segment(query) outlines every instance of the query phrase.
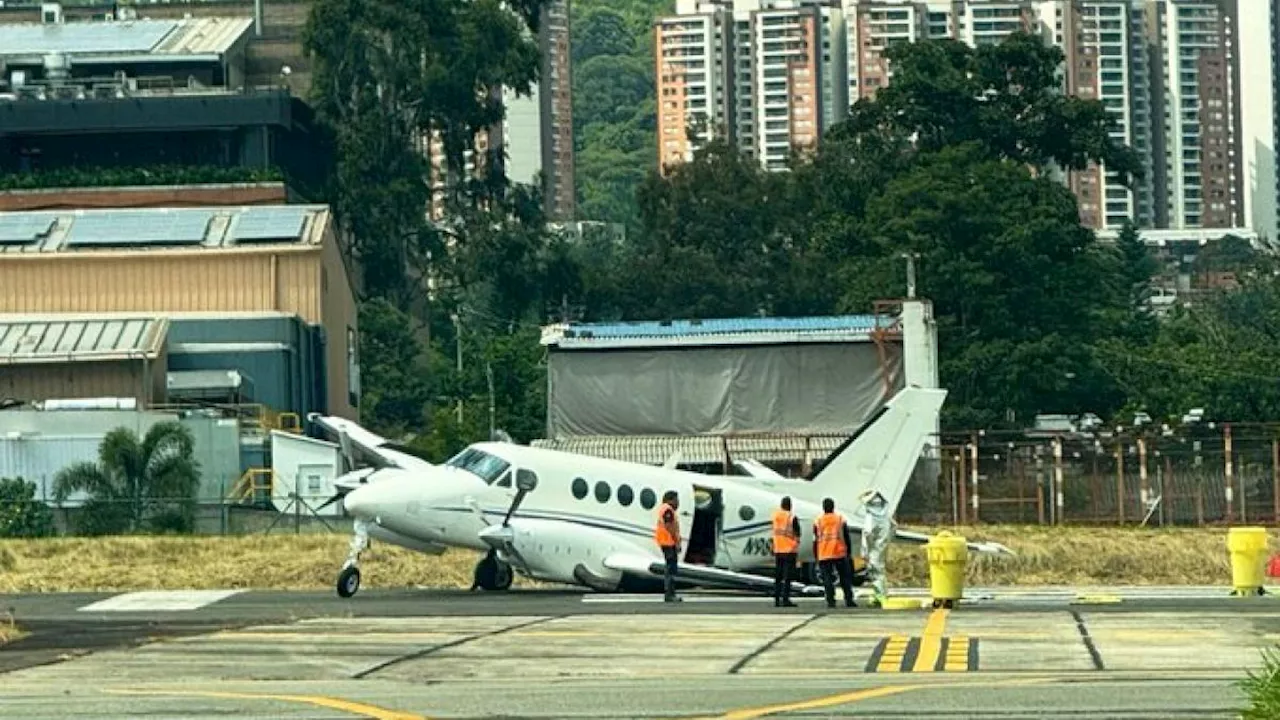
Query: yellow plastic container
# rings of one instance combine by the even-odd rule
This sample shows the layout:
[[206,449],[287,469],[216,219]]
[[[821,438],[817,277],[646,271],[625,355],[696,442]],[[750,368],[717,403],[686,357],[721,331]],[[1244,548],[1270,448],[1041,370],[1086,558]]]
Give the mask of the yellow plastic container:
[[952,607],[956,601],[962,598],[968,552],[965,538],[944,531],[931,538],[925,549],[929,565],[931,594],[934,607]]
[[1255,527],[1231,528],[1228,535],[1228,547],[1231,559],[1233,588],[1236,595],[1253,595],[1262,594],[1268,551],[1268,535],[1265,528]]

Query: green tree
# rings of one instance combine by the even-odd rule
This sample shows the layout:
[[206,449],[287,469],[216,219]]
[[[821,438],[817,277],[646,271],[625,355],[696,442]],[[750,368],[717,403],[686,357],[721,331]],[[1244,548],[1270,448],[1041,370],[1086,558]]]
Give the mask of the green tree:
[[419,427],[424,423],[431,390],[425,357],[426,350],[415,331],[416,321],[384,299],[375,298],[360,305],[360,345],[362,392],[361,403],[361,420],[379,432],[395,434]]
[[0,538],[25,538],[46,537],[54,535],[54,524],[52,512],[46,504],[35,499],[36,485],[19,478],[14,479],[0,478]]
[[1104,162],[1110,171],[1131,176],[1139,171],[1136,153],[1111,138],[1115,123],[1101,103],[1063,94],[1057,73],[1064,59],[1062,51],[1033,34],[1015,33],[999,44],[972,47],[950,39],[892,45],[885,53],[894,70],[893,81],[870,99],[860,99],[852,108],[845,134],[911,138],[916,149],[926,153],[973,142],[992,156],[1043,168],[1051,166],[1082,171],[1091,163]]
[[903,261],[896,256],[902,250],[919,253],[919,293],[933,301],[938,322],[941,382],[952,391],[951,410],[965,410],[953,420],[984,425],[1000,422],[1011,409],[1022,419],[1041,411],[1083,411],[1101,400],[1097,387],[1081,387],[1081,381],[1096,374],[1088,348],[1111,297],[1097,291],[1099,280],[1115,270],[1112,256],[1094,245],[1093,233],[1079,224],[1076,204],[1068,189],[1055,180],[1033,176],[1024,165],[989,159],[982,149],[968,143],[921,157],[916,167],[894,179],[868,203],[863,233],[870,243],[870,254],[845,263],[838,277],[848,291],[841,305],[848,310],[867,309],[873,299],[902,296]]
[[534,35],[544,0],[524,0],[510,5],[499,0],[423,0],[413,3],[369,3],[358,0],[320,0],[313,4],[304,35],[304,46],[314,59],[313,100],[319,115],[335,132],[338,160],[334,203],[341,222],[352,238],[349,254],[361,263],[365,295],[387,297],[404,308],[421,293],[432,264],[445,253],[441,238],[422,218],[431,196],[428,183],[430,169],[417,149],[422,138],[434,132],[443,145],[449,206],[482,203],[504,187],[500,162],[486,162],[486,183],[464,184],[466,152],[475,148],[477,134],[501,121],[504,111],[498,89],[507,88],[528,96],[538,71],[539,52]]
[[627,56],[633,51],[637,40],[628,26],[626,18],[614,8],[595,6],[575,18],[572,24],[572,59],[575,66],[574,73],[579,72],[578,66],[585,61],[601,56]]
[[94,535],[126,532],[175,530],[190,531],[193,523],[194,499],[199,480],[199,467],[193,456],[194,439],[190,430],[175,420],[153,425],[141,439],[132,429],[121,427],[110,431],[100,444],[98,463],[81,462],[62,469],[54,479],[55,499],[61,504],[72,492],[83,491],[90,497],[81,510],[77,528],[83,533]]
[[771,310],[778,289],[772,281],[787,260],[787,242],[780,225],[785,197],[785,177],[766,171],[725,142],[716,141],[697,153],[696,161],[676,166],[666,179],[652,173],[638,193],[645,231],[637,241],[637,253],[624,281],[630,303],[627,314],[636,319],[753,315]]

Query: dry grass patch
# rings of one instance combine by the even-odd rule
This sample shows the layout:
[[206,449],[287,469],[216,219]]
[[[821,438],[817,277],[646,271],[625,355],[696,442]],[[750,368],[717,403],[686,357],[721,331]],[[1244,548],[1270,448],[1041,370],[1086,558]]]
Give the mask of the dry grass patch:
[[[329,590],[346,555],[349,539],[346,535],[278,535],[233,537],[162,537],[70,538],[0,541],[0,592],[106,591],[111,592],[156,589],[268,589]],[[1019,554],[1013,558],[971,556],[966,580],[973,585],[1146,584],[1210,584],[1230,582],[1230,568],[1225,529],[1154,530],[991,526],[958,530],[969,539],[1002,542]],[[468,588],[478,553],[452,549],[440,556],[428,556],[377,542],[362,555],[363,585],[367,588],[424,587]],[[920,586],[929,582],[923,549],[897,544],[888,553],[891,585]],[[913,528],[933,532],[943,528]]]
[[[69,538],[0,541],[0,563],[7,554],[13,558],[8,569],[0,564],[0,592],[126,591],[172,589],[331,589],[348,551],[348,535],[279,535],[232,537],[137,537]],[[435,587],[469,587],[478,553],[453,549],[440,556],[429,556],[377,542],[360,556],[364,588],[410,587],[419,585]]]

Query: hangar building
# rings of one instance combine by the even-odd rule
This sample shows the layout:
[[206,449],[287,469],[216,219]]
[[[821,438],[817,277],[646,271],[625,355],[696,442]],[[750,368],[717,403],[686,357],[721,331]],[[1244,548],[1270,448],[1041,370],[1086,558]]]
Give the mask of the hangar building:
[[277,413],[325,412],[356,420],[359,397],[357,314],[353,289],[332,228],[330,208],[321,204],[167,209],[81,210],[0,213],[0,397],[23,401],[107,397],[133,397],[141,409],[184,401],[259,402]]
[[544,328],[542,344],[548,348],[547,438],[534,444],[570,451],[657,464],[679,451],[686,466],[729,466],[735,458],[749,458],[797,470],[822,459],[906,383],[936,388],[936,333],[927,301],[901,302],[901,312],[814,318],[758,318],[599,324],[561,324]]

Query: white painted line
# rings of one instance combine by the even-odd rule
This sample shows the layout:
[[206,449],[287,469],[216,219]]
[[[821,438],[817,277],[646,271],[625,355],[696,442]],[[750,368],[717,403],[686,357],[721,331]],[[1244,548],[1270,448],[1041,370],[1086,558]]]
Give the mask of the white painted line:
[[244,592],[244,590],[216,590],[212,591],[143,591],[121,594],[78,608],[83,612],[135,612],[158,611],[191,611],[210,605],[231,596]]
[[[624,603],[659,604],[664,602],[663,597],[659,594],[652,595],[582,595],[582,603],[626,604]],[[751,597],[747,596],[721,596],[681,595],[683,602],[688,603],[732,603],[767,604],[771,606],[772,596]],[[792,601],[798,603],[823,602],[823,597],[805,597],[793,596]]]

